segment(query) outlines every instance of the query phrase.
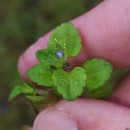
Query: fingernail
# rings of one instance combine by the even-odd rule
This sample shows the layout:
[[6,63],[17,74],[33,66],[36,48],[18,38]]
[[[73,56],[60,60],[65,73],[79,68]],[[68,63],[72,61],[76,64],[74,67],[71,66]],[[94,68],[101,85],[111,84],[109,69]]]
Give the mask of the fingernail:
[[47,113],[42,112],[38,115],[34,123],[33,130],[78,130],[78,126],[76,121],[73,119],[72,118],[68,113],[56,110],[55,111],[51,111],[45,112]]

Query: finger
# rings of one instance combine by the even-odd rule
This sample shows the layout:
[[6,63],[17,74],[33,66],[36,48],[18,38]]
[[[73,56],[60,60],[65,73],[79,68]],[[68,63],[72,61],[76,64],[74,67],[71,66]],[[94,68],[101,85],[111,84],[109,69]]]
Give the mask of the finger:
[[130,73],[124,78],[125,79],[120,82],[120,83],[115,89],[112,95],[109,100],[110,101],[117,103],[124,106],[130,107]]
[[37,119],[36,118],[35,124],[33,128],[33,130],[45,130],[43,129],[48,130],[78,130],[77,123],[72,119],[71,118],[67,113],[55,110],[54,111],[52,110],[48,112],[44,114],[45,113],[41,113]]
[[72,101],[73,102],[68,101],[64,101],[60,102],[57,106],[49,111],[45,112],[44,111],[39,114],[36,119],[34,123],[33,130],[58,130],[126,130],[130,129],[130,110],[127,108],[112,104],[113,103],[109,103],[101,101],[88,100],[78,99],[80,100]]
[[[81,52],[73,61],[74,64],[81,64],[85,59],[95,57],[104,58],[108,60],[113,64],[115,68],[119,68],[126,67],[130,65],[130,56],[129,58],[130,52],[130,43],[129,45],[130,39],[130,1],[128,0],[106,0],[89,12],[73,20],[72,22],[78,29],[80,33],[83,45],[84,46]],[[26,71],[35,64],[37,63],[37,61],[35,55],[36,50],[47,47],[46,46],[48,41],[49,41],[50,33],[49,33],[39,40],[33,45],[28,49],[27,49],[21,57],[18,64],[19,69],[22,75],[25,76]]]

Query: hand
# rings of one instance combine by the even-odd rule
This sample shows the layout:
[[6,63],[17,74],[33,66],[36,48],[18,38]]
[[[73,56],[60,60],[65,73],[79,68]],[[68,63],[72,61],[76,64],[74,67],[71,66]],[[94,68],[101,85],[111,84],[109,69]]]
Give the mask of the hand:
[[[89,12],[71,21],[77,27],[80,32],[81,37],[83,46],[82,52],[72,61],[75,65],[81,63],[85,60],[92,57],[98,57],[106,59],[110,61],[113,65],[115,69],[120,68],[124,68],[130,66],[130,0],[105,0],[105,1]],[[37,117],[34,123],[33,130],[129,130],[130,128],[130,79],[130,74],[128,74],[126,78],[120,83],[113,93],[113,94],[108,101],[104,101],[91,99],[78,99],[74,101],[62,101],[57,104],[46,109],[41,112]],[[35,64],[38,63],[35,56],[35,52],[39,49],[46,48],[50,35],[48,32],[44,37],[40,38],[37,42],[24,52],[24,53],[20,58],[18,65],[20,72],[24,78],[27,70]]]

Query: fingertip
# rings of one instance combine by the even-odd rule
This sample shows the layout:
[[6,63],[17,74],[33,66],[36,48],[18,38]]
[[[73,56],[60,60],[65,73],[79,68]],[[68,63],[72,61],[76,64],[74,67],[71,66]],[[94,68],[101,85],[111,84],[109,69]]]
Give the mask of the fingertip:
[[18,61],[18,68],[19,72],[24,79],[28,78],[26,76],[26,74],[27,70],[33,66],[34,65],[38,63],[38,61],[35,54],[37,50],[46,48],[47,46],[48,40],[49,42],[50,33],[47,34],[43,37],[39,38],[36,42],[23,52],[23,53],[20,57]]
[[72,116],[66,113],[66,112],[55,110],[52,110],[50,111],[45,112],[43,110],[37,117],[34,123],[33,130],[78,130],[77,122],[71,117]]
[[37,48],[35,48],[35,44],[34,46],[29,47],[20,57],[18,61],[18,68],[21,75],[25,80],[26,78],[26,73],[29,68],[38,63],[38,62],[36,58],[35,53]]

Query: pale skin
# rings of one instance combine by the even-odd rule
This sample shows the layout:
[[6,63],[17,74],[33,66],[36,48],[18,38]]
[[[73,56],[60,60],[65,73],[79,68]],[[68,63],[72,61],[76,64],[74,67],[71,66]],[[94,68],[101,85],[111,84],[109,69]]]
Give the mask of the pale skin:
[[[91,99],[78,99],[74,101],[67,101],[63,100],[56,104],[40,112],[40,113],[36,118],[32,129],[35,130],[130,130],[130,74],[128,74],[115,89],[111,97],[106,101]],[[106,0],[93,9],[85,14],[71,21],[78,29],[80,33],[83,45],[83,48],[81,52],[75,59],[71,61],[75,65],[80,64],[85,60],[92,57],[98,57],[106,59],[110,61],[113,65],[114,69],[123,68],[130,66],[130,0]],[[35,54],[36,50],[43,48],[46,48],[50,35],[50,33],[48,33],[25,51],[20,58],[18,63],[18,67],[21,74],[24,78],[26,78],[25,74],[27,70],[35,64],[38,63],[36,59]]]

